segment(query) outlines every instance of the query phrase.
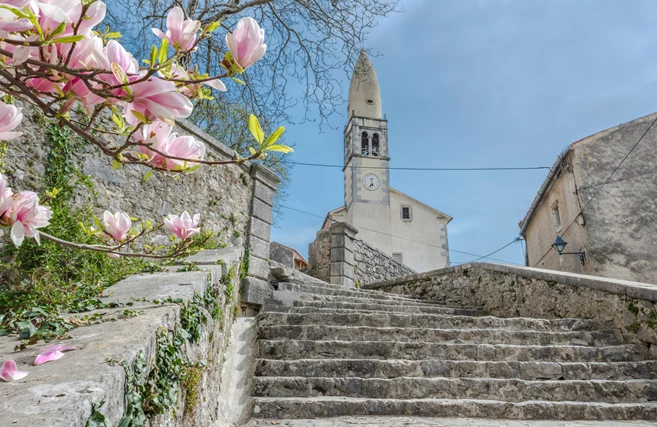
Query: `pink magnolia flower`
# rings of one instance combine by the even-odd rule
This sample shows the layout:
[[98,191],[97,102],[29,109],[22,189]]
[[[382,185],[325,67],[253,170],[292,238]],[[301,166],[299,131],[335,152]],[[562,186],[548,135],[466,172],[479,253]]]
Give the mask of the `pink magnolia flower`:
[[194,45],[198,31],[200,30],[201,22],[197,20],[185,19],[183,10],[179,7],[174,7],[169,13],[167,17],[167,31],[165,35],[161,30],[153,28],[152,30],[155,35],[162,39],[167,39],[171,45],[177,50],[186,51],[190,50]]
[[51,346],[47,346],[42,348],[42,352],[37,356],[34,362],[35,366],[62,358],[64,355],[63,351],[68,351],[77,349],[73,346],[59,345],[53,345]]
[[[220,91],[227,91],[227,89],[223,82],[217,78],[212,80],[205,81],[201,83],[188,83],[178,87],[180,92],[189,98],[191,98],[197,95],[200,87],[204,84]],[[171,65],[171,76],[180,80],[193,80],[189,73],[183,68],[175,64]]]
[[11,11],[0,7],[0,31],[12,32],[24,31],[34,27],[27,18],[20,18]]
[[23,117],[22,109],[15,106],[0,102],[0,140],[8,140],[17,138],[21,136],[23,132],[12,132],[20,123]]
[[[188,117],[192,113],[193,106],[190,100],[184,95],[177,90],[174,83],[157,77],[152,77],[147,80],[142,82],[136,83],[130,86],[133,93],[132,101],[127,104],[124,108],[124,116],[129,123],[134,126],[140,122],[132,112],[135,111],[144,115],[147,119],[152,121],[156,119],[165,120]],[[130,81],[136,81],[141,77],[135,76]]]
[[[206,153],[206,145],[202,142],[197,140],[191,136],[179,136],[175,133],[171,133],[172,127],[162,122],[156,122],[149,125],[136,140],[149,145],[141,145],[140,148],[141,153],[146,154],[149,158],[148,162],[154,166],[163,168],[167,170],[179,170],[196,165],[194,160],[203,159]],[[173,159],[169,156],[181,158],[186,160]]]
[[4,175],[0,173],[0,218],[4,214],[9,205],[3,210],[3,206],[5,201],[9,199],[13,194],[11,189],[8,185],[8,181]]
[[178,237],[184,240],[200,232],[200,228],[197,227],[200,219],[200,214],[195,214],[193,218],[185,211],[181,216],[171,214],[169,217],[164,219],[165,227]]
[[3,364],[0,373],[0,379],[7,382],[18,380],[23,378],[27,376],[29,372],[19,371],[16,364],[14,360],[8,359]]
[[127,214],[120,212],[113,214],[108,211],[104,212],[103,220],[104,232],[117,242],[121,242],[126,238],[131,226],[131,219]]
[[253,18],[245,17],[239,21],[234,32],[226,34],[226,42],[234,61],[244,69],[249,67],[262,58],[266,51],[266,44],[264,44],[264,29],[261,29],[258,24]]
[[[8,221],[11,226],[10,236],[15,246],[20,247],[25,237],[33,237],[40,244],[39,232],[36,229],[45,227],[49,225],[49,220],[52,216],[52,210],[48,207],[40,206],[38,200],[37,194],[29,191],[22,191],[11,196],[3,205],[8,203],[8,208],[3,215]],[[4,209],[0,206],[0,210]]]

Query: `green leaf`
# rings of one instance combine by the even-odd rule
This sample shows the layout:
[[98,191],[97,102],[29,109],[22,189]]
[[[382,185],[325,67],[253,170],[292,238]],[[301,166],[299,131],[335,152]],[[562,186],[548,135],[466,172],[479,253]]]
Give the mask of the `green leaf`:
[[149,123],[148,119],[141,113],[134,110],[132,110],[131,113],[142,122],[142,123],[147,124]]
[[59,34],[60,34],[64,31],[66,27],[66,23],[65,22],[61,22],[58,27],[51,33],[50,37],[52,38]]
[[251,152],[252,155],[255,155],[257,152],[254,148],[250,147],[248,147],[250,152]]
[[149,180],[152,176],[153,175],[153,171],[151,168],[143,177],[143,182],[145,182]]
[[168,51],[169,43],[167,39],[162,39],[161,45],[159,51],[159,55],[158,59],[160,64],[162,64],[167,61],[166,60],[168,55]]
[[250,131],[258,143],[262,145],[264,138],[264,133],[262,130],[258,120],[256,116],[251,113],[248,120],[248,127]]
[[216,30],[221,24],[221,22],[219,21],[215,21],[208,24],[208,25],[206,29],[207,32],[212,32]]
[[284,145],[272,145],[268,147],[267,146],[266,150],[269,151],[281,152],[286,154],[294,151],[291,147]]
[[157,48],[153,45],[150,54],[150,62],[149,64],[154,66],[155,65],[158,53],[158,52]]
[[230,77],[237,83],[243,85],[245,85],[245,82],[241,80],[234,77]]
[[266,147],[274,144],[282,135],[285,131],[285,127],[281,126],[268,136],[263,145],[263,147]]
[[117,170],[121,168],[122,164],[122,163],[115,159],[113,159],[111,163],[112,168],[113,170]]
[[105,35],[106,40],[107,39],[118,39],[122,36],[120,32],[110,32]]
[[19,329],[19,338],[22,339],[28,339],[33,336],[36,332],[36,328],[35,327],[31,322],[27,321],[22,321],[24,322],[17,322],[17,329]]
[[52,42],[61,43],[72,43],[77,42],[86,38],[82,35],[72,35],[70,36],[66,36],[54,39]]
[[85,427],[114,427],[110,420],[106,418],[103,414],[99,412],[100,407],[104,406],[104,401],[97,403],[93,403],[92,413],[87,422]]

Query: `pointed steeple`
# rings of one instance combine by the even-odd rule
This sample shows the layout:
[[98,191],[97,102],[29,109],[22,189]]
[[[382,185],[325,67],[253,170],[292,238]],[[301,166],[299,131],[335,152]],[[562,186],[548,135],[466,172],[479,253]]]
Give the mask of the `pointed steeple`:
[[382,119],[382,113],[380,89],[376,73],[372,64],[365,50],[362,49],[358,60],[355,66],[350,85],[348,105],[348,117],[353,115],[377,119]]

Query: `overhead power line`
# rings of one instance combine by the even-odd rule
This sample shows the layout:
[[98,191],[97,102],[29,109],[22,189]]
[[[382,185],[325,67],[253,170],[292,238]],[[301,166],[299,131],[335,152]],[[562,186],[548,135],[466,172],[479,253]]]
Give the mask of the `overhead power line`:
[[[454,168],[419,167],[390,167],[368,166],[350,166],[350,168],[365,169],[387,169],[394,170],[417,171],[505,171],[528,170],[534,170],[551,169],[547,166],[527,167],[486,167]],[[332,168],[337,168],[344,169],[343,165],[296,162],[290,162],[288,163],[294,165]]]
[[[441,249],[445,249],[441,246],[435,245],[406,238],[363,227],[359,227],[361,229],[391,237],[413,242]],[[520,264],[504,260],[493,258],[489,256],[483,256],[476,254],[468,252],[461,251],[449,248],[448,251],[472,256],[479,257],[478,259],[489,259],[495,261],[511,264],[520,265]],[[282,208],[301,213],[311,216],[323,219],[327,217],[283,205],[281,205]],[[334,222],[339,222],[331,218],[328,219]],[[490,255],[499,252],[499,250],[489,254]]]
[[[568,230],[573,226],[577,219],[592,202],[600,193],[606,184],[608,184],[613,176],[641,142],[651,129],[657,122],[657,118],[655,118],[636,142],[605,180],[594,194],[585,205],[581,208],[579,212],[561,234],[561,236],[565,235]],[[537,266],[552,249],[551,245],[546,252],[542,256],[533,266]]]

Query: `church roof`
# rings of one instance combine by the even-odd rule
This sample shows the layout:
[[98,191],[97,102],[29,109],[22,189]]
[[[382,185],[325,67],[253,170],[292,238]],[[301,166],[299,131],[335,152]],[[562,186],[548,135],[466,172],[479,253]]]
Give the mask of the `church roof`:
[[348,113],[349,118],[353,115],[361,117],[365,117],[377,119],[382,119],[382,110],[380,89],[376,73],[372,64],[365,50],[363,49],[355,66],[351,81],[349,90]]
[[447,219],[447,223],[449,223],[453,218],[445,213],[434,208],[402,192],[391,187],[390,189],[391,193],[395,193],[404,197],[408,199],[413,202],[425,207],[431,210],[437,214]]

